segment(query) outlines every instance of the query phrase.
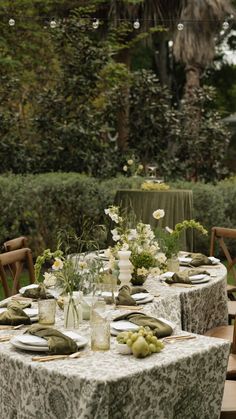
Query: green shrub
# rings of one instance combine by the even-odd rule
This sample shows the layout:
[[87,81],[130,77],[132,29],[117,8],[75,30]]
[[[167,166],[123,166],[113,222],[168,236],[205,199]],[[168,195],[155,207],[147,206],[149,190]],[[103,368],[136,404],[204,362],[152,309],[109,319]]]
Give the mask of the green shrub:
[[[100,181],[92,177],[75,173],[48,173],[37,175],[0,175],[0,243],[23,234],[29,237],[29,244],[36,256],[46,248],[54,249],[57,243],[58,233],[62,230],[80,235],[85,221],[91,225],[105,225],[109,228],[108,220],[104,213],[104,209],[114,202],[115,193],[119,189],[138,188],[143,178],[132,178],[121,176],[107,180]],[[214,185],[201,183],[181,182],[172,183],[172,187],[193,190],[194,208],[194,218],[206,227],[209,231],[208,238],[198,235],[194,249],[209,254],[210,234],[211,227],[216,226],[231,227],[236,228],[236,178],[231,178]],[[107,237],[104,233],[100,238],[100,246],[104,247],[107,243]]]

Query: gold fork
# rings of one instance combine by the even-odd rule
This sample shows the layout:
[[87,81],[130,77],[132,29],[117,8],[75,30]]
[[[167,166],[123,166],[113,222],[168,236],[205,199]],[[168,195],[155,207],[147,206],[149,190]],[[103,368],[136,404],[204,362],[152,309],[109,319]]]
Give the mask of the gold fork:
[[32,361],[42,362],[46,362],[55,360],[70,359],[80,358],[80,357],[85,355],[89,353],[87,351],[85,352],[76,352],[69,355],[54,355],[40,356],[32,357]]

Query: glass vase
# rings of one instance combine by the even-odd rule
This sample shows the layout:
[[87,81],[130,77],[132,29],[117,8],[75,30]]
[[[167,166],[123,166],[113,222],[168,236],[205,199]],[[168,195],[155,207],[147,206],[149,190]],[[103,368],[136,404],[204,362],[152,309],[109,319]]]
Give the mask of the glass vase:
[[82,321],[82,311],[79,296],[74,293],[71,295],[67,295],[69,296],[65,299],[64,308],[64,328],[67,329],[73,330],[74,329],[78,329],[80,324]]

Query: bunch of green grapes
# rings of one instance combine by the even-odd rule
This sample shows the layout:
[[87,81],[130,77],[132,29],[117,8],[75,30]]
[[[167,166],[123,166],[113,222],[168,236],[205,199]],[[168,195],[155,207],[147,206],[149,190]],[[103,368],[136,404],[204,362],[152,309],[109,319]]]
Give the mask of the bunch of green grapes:
[[149,327],[140,327],[137,332],[122,332],[117,335],[117,339],[118,343],[126,344],[131,348],[133,355],[139,358],[147,356],[153,353],[158,353],[164,348],[164,344],[155,336]]

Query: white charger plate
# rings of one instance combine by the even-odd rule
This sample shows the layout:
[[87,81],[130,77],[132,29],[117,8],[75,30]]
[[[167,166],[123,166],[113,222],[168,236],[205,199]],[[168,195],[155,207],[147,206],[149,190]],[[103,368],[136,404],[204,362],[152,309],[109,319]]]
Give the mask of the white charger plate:
[[19,293],[22,294],[28,289],[31,289],[38,288],[39,285],[37,284],[30,284],[30,285],[20,288]]
[[[46,339],[41,338],[33,335],[20,335],[13,338],[12,338],[10,342],[14,347],[28,351],[43,352],[48,351],[48,345]],[[83,347],[88,343],[88,339],[83,336],[77,334],[77,333],[69,331],[67,331],[62,333],[71,338],[76,342],[78,349],[82,348]]]

